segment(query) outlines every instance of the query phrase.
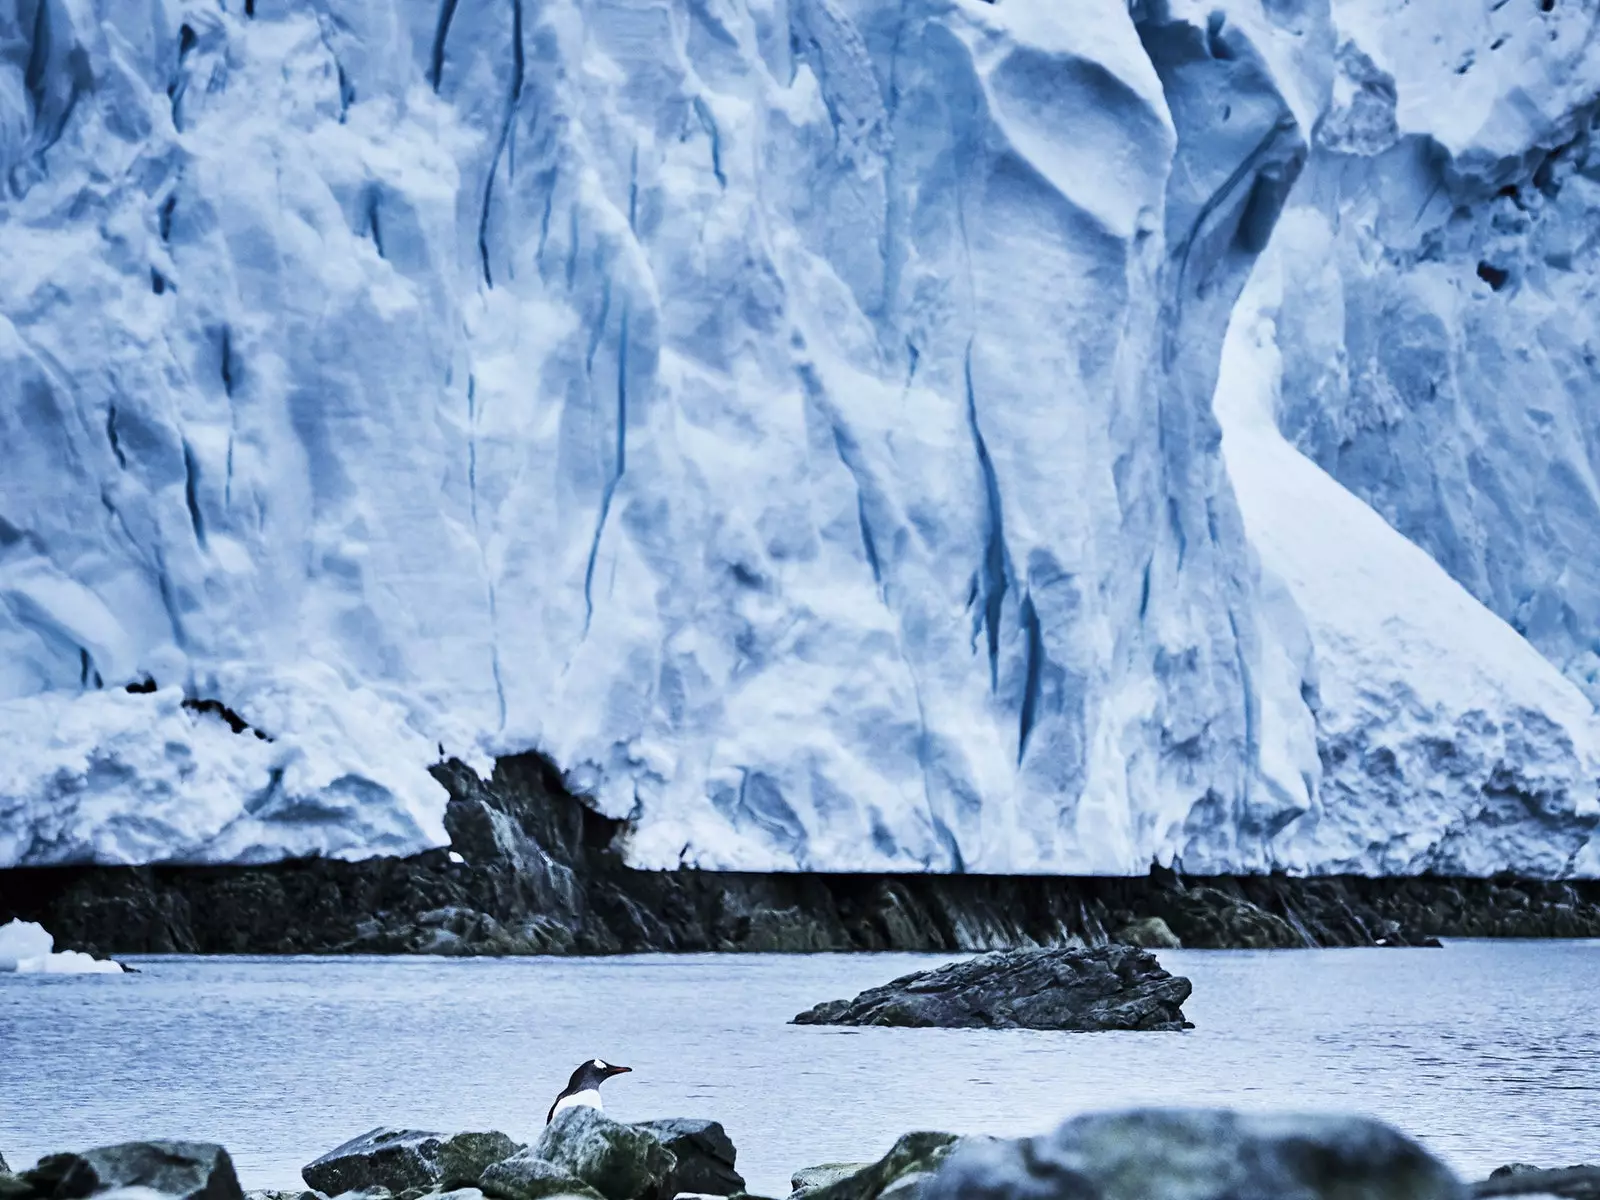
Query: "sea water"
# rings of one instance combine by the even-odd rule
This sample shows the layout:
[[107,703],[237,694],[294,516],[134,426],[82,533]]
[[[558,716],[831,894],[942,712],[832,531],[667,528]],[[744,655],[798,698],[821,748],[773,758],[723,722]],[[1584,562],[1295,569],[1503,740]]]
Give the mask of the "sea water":
[[922,955],[715,955],[513,959],[160,957],[133,959],[142,973],[120,977],[0,977],[0,1151],[18,1170],[43,1153],[155,1137],[219,1141],[232,1152],[245,1188],[300,1187],[299,1167],[348,1138],[380,1124],[433,1130],[498,1129],[531,1142],[574,1066],[595,1055],[634,1069],[604,1086],[608,1113],[625,1121],[677,1115],[717,1118],[729,1130],[752,1193],[782,1197],[794,1169],[824,1161],[873,1159],[908,1129],[1018,1135],[1042,1131],[1079,1112],[1136,1105],[1222,1105],[1255,1110],[1328,1110],[1376,1114],[1415,1136],[1470,1178],[1511,1159],[1549,1166],[1600,1160],[1600,942],[1461,942],[1442,948],[1160,953],[1162,964],[1195,984],[1185,1011],[1196,1027],[1184,1033],[1074,1033],[800,1027],[786,1023],[798,1011],[949,959]]

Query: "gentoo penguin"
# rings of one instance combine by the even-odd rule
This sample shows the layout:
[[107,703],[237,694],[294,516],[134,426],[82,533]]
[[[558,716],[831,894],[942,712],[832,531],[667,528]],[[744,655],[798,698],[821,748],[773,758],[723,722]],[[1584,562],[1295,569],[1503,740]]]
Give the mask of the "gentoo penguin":
[[603,1105],[599,1091],[600,1084],[612,1076],[631,1071],[629,1067],[611,1065],[597,1058],[583,1063],[572,1074],[567,1086],[556,1098],[547,1116],[547,1125],[551,1122],[556,1112],[575,1106],[587,1106],[603,1111]]

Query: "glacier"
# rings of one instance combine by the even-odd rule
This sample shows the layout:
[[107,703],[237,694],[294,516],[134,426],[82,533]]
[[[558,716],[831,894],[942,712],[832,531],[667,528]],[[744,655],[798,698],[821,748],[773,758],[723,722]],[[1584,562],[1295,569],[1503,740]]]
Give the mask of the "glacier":
[[1153,861],[1191,871],[1600,875],[1599,574],[1585,556],[1600,525],[1593,319],[1584,309],[1596,268],[1587,132],[1600,98],[1594,4],[1490,0],[997,0],[0,0],[0,865],[243,861],[406,853],[444,844],[445,792],[428,767],[540,749],[600,812],[628,820],[627,861],[651,869],[1144,873]]

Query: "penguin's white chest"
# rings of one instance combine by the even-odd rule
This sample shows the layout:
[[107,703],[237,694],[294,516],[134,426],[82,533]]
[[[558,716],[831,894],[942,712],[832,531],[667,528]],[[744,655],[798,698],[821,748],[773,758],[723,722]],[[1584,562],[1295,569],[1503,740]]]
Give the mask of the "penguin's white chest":
[[599,1091],[595,1087],[574,1093],[560,1098],[554,1106],[554,1112],[559,1112],[570,1107],[584,1106],[603,1111],[603,1105]]

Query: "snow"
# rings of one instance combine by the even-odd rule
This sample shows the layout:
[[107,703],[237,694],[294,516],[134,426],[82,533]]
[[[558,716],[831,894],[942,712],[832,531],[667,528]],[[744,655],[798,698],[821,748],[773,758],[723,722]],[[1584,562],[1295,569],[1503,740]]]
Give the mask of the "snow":
[[39,924],[14,920],[0,926],[0,973],[39,974],[123,974],[123,968],[115,961],[94,959],[91,955],[76,951],[53,952],[54,941],[51,935]]
[[[1595,716],[1575,687],[1600,600],[1577,546],[1597,527],[1585,495],[1584,325],[1530,266],[1491,301],[1519,312],[1488,327],[1503,372],[1522,346],[1548,346],[1527,405],[1555,407],[1538,443],[1483,419],[1488,393],[1416,420],[1444,449],[1378,421],[1361,430],[1400,466],[1347,471],[1336,448],[1369,376],[1346,372],[1354,328],[1398,328],[1416,379],[1455,369],[1468,305],[1482,306],[1473,239],[1513,237],[1495,189],[1600,93],[1583,15],[1389,0],[1038,4],[1027,0],[649,0],[427,6],[366,0],[55,0],[0,19],[0,446],[0,863],[264,861],[285,856],[401,854],[445,843],[436,761],[542,750],[607,814],[629,818],[628,861],[650,868],[1144,872],[1153,860],[1197,870],[1598,872]],[[1512,477],[1478,558],[1440,551],[1476,480]],[[1441,255],[1405,233],[1419,209],[1462,246]],[[1458,82],[1456,43],[1515,34]],[[1484,195],[1476,233],[1455,230],[1436,176],[1454,201]],[[1403,323],[1386,297],[1439,274],[1426,298]]]
[[[1571,874],[1600,817],[1600,739],[1592,707],[1581,691],[1516,632],[1478,602],[1425,553],[1291,446],[1280,434],[1272,417],[1281,400],[1282,371],[1274,318],[1296,264],[1276,245],[1259,266],[1233,317],[1216,398],[1229,471],[1264,580],[1284,590],[1303,621],[1304,636],[1287,641],[1283,659],[1299,668],[1279,673],[1307,694],[1321,760],[1317,803],[1290,828],[1278,862],[1290,869],[1481,875],[1508,868],[1538,877]],[[1303,717],[1295,732],[1304,747],[1308,731]]]

